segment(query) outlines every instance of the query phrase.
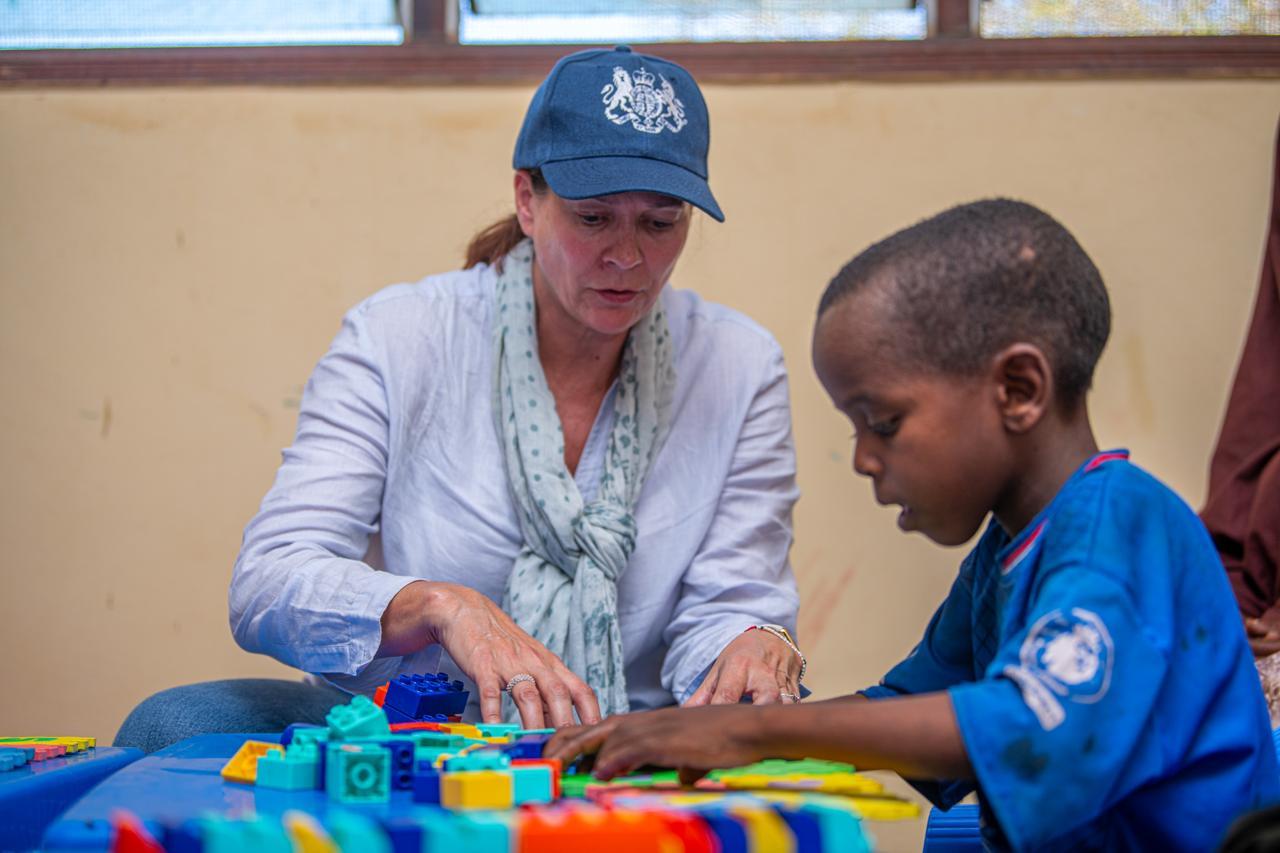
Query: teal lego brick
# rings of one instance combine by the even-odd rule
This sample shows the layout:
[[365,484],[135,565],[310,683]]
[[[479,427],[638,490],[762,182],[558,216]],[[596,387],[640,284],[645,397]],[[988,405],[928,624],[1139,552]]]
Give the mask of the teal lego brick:
[[256,785],[260,787],[288,791],[317,789],[321,787],[319,751],[315,745],[292,745],[283,754],[272,752],[265,755],[258,760]]
[[332,810],[327,813],[324,820],[325,827],[340,851],[360,851],[360,853],[392,853],[392,845],[387,835],[379,824],[360,814],[339,810]]
[[513,780],[513,805],[550,803],[554,800],[552,771],[548,765],[518,765],[511,768]]
[[356,695],[348,705],[334,706],[326,717],[331,741],[358,738],[386,737],[391,733],[385,713],[368,696]]
[[417,749],[427,748],[444,749],[454,751],[460,750],[470,742],[466,737],[447,733],[425,731],[423,732],[412,732],[411,737]]
[[481,723],[476,725],[484,737],[496,737],[513,736],[522,729],[518,724],[502,723]]
[[389,750],[380,746],[331,743],[328,747],[325,771],[325,789],[331,799],[341,803],[372,803],[389,801],[391,788],[391,758]]
[[449,772],[476,770],[506,770],[510,768],[510,758],[503,752],[496,750],[481,749],[446,759],[444,769]]
[[[468,853],[509,853],[516,848],[515,818],[509,814],[494,812],[461,812],[453,815],[463,845],[458,850],[464,850]],[[441,849],[432,846],[432,850]]]
[[293,853],[294,846],[286,831],[278,819],[259,817],[248,819],[231,819],[218,816],[206,816],[198,821],[204,853],[244,853],[251,850],[257,853]]

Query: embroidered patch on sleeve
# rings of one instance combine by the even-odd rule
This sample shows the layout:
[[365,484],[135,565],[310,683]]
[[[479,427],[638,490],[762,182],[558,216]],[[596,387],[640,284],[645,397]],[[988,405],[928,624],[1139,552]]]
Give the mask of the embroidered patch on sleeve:
[[1002,673],[1018,686],[1026,703],[1044,730],[1049,731],[1062,724],[1066,716],[1063,700],[1086,704],[1096,703],[1105,696],[1109,688],[1114,655],[1114,644],[1106,625],[1096,613],[1080,608],[1073,608],[1068,612],[1055,610],[1041,617],[1030,629],[1020,649],[1018,664],[1005,667]]

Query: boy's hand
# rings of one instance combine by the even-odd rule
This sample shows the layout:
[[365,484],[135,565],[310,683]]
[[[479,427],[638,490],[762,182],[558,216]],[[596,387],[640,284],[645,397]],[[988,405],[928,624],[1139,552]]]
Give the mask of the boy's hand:
[[568,762],[580,755],[596,754],[593,774],[602,781],[625,775],[644,765],[678,768],[681,784],[692,784],[714,769],[750,764],[764,758],[757,744],[761,712],[748,706],[730,705],[698,708],[672,708],[610,717],[598,725],[561,729],[548,743],[543,756]]
[[1266,657],[1280,651],[1280,627],[1267,624],[1259,618],[1253,618],[1245,617],[1244,623],[1249,644],[1256,658]]
[[800,659],[785,642],[765,630],[752,630],[740,634],[726,646],[709,670],[703,682],[685,703],[686,707],[738,703],[743,696],[750,696],[753,704],[791,703],[799,696]]

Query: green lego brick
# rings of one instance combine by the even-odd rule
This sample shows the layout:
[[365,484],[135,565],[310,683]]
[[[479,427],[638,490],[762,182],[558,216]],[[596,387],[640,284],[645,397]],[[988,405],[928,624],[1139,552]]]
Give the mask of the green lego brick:
[[339,705],[332,708],[326,718],[330,734],[330,740],[343,740],[357,738],[385,737],[391,734],[385,712],[366,696],[356,695],[348,705]]
[[789,775],[823,775],[835,773],[851,773],[856,771],[852,764],[815,759],[791,760],[769,759],[758,763],[733,769],[713,771],[709,776],[713,779],[717,779],[746,775],[784,776]]
[[561,791],[562,797],[581,798],[585,795],[585,790],[588,785],[599,783],[589,774],[566,774],[561,776]]
[[391,755],[386,748],[372,745],[330,744],[327,752],[325,774],[325,789],[331,799],[344,803],[386,802],[390,800],[391,780]]

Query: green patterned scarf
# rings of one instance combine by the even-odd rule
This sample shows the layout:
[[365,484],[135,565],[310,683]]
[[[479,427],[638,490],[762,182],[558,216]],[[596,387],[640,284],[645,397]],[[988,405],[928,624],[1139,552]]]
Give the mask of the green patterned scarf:
[[[565,464],[563,429],[538,354],[533,286],[533,245],[526,239],[506,256],[497,282],[493,340],[494,350],[493,408],[524,541],[505,590],[503,607],[521,627],[559,657],[596,692],[604,716],[628,711],[623,652],[617,612],[617,583],[635,546],[637,530],[632,511],[652,462],[668,433],[675,382],[669,327],[659,302],[630,332],[623,350],[615,395],[615,417],[595,500],[586,505]],[[515,719],[515,708],[509,700],[504,703],[506,719]]]

